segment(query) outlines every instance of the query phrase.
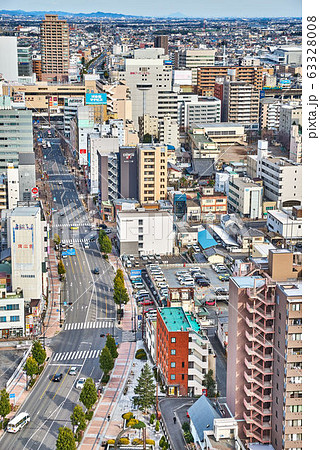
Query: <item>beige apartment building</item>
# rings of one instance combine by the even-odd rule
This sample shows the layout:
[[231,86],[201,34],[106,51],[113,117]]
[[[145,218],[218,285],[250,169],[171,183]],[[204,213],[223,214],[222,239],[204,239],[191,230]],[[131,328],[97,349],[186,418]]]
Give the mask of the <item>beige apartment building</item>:
[[227,402],[236,419],[243,424],[239,429],[239,435],[246,443],[255,442],[262,444],[272,444],[275,450],[292,449],[301,449],[301,403],[302,399],[301,386],[301,357],[302,353],[301,342],[301,284],[298,280],[301,276],[301,265],[296,264],[293,253],[285,249],[277,250],[269,250],[268,270],[253,269],[248,276],[232,277],[230,281],[229,296],[229,306],[227,380]]
[[167,150],[166,146],[158,144],[140,144],[138,147],[139,195],[139,200],[141,204],[150,203],[154,203],[165,199],[167,195]]
[[41,24],[41,49],[42,71],[42,80],[53,82],[56,81],[68,81],[69,57],[69,27],[66,20],[58,20],[58,15],[49,15],[47,14]]

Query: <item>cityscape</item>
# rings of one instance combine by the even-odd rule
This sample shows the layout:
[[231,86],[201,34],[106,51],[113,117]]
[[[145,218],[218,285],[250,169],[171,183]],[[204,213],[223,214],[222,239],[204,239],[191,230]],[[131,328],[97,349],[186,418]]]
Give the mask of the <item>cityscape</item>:
[[[316,114],[319,101],[313,86],[304,94],[309,110],[303,123],[302,78],[317,84],[316,49],[316,16],[301,17],[301,2],[293,0],[291,11],[282,0],[276,17],[273,2],[259,6],[250,1],[242,5],[229,1],[221,5],[203,0],[197,5],[189,1],[142,6],[126,2],[116,11],[97,1],[88,6],[82,2],[54,2],[47,6],[35,0],[29,7],[18,1],[0,11],[0,388],[0,448],[8,450],[118,450],[211,450],[302,450],[302,133],[306,122],[309,142],[318,140]],[[302,34],[305,25],[307,36],[307,71],[303,72]]]

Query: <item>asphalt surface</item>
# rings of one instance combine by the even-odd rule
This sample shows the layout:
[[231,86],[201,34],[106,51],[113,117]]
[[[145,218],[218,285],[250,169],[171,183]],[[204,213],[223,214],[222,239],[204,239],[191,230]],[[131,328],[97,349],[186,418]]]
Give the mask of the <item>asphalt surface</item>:
[[[53,213],[53,233],[58,233],[64,241],[73,243],[76,252],[76,256],[68,256],[64,261],[67,272],[65,285],[61,298],[65,311],[65,321],[63,331],[46,343],[53,351],[50,361],[42,375],[21,408],[30,414],[31,422],[17,434],[6,433],[0,441],[0,448],[13,449],[55,449],[59,426],[71,426],[70,417],[75,405],[79,403],[80,391],[75,388],[76,380],[80,377],[92,377],[96,383],[101,379],[102,372],[99,366],[99,353],[105,343],[105,338],[99,336],[108,332],[115,335],[116,341],[121,342],[121,332],[116,328],[114,320],[115,312],[112,296],[113,269],[101,256],[96,242],[97,232],[91,230],[89,218],[78,196],[73,175],[69,174],[57,139],[51,139],[52,147],[44,149],[45,161],[45,169],[48,173],[54,199],[53,206],[57,211]],[[52,375],[62,372],[63,376],[61,382],[51,382]],[[75,377],[67,374],[71,366],[77,366],[78,373]],[[89,250],[84,248],[84,242],[93,236],[95,240],[91,241]],[[94,275],[92,270],[98,266],[100,270],[100,275]],[[73,231],[69,229],[72,224],[78,224],[79,228]]]

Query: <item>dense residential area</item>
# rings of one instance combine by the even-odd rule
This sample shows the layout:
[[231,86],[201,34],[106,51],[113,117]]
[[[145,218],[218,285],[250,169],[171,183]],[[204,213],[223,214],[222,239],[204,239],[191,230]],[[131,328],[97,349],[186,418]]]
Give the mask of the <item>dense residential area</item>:
[[302,450],[302,18],[188,18],[180,13],[166,18],[99,13],[32,12],[0,10],[0,398],[0,449],[112,450],[117,449]]

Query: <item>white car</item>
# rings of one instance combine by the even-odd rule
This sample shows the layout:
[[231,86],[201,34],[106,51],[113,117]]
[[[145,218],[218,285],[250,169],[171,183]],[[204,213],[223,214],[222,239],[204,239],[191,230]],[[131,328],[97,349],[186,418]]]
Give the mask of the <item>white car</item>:
[[196,272],[194,271],[198,272],[201,272],[201,268],[199,267],[191,267],[189,270],[189,272],[193,271]]
[[184,286],[189,286],[193,287],[194,285],[194,281],[192,280],[184,280],[179,283]]
[[158,285],[159,288],[168,288],[168,287],[167,283],[163,282],[160,282]]
[[76,383],[76,389],[82,389],[85,383],[86,379],[87,378],[82,377],[78,379]]
[[88,249],[89,247],[89,243],[87,242],[84,243],[84,248]]
[[77,368],[78,367],[72,366],[69,371],[68,373],[73,376],[77,375]]
[[197,252],[201,252],[200,248],[198,247],[200,246],[193,246],[193,247],[196,253]]

